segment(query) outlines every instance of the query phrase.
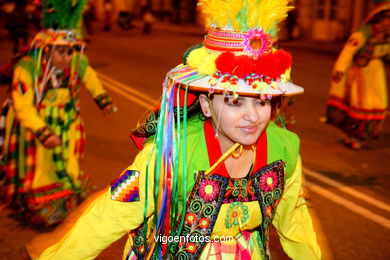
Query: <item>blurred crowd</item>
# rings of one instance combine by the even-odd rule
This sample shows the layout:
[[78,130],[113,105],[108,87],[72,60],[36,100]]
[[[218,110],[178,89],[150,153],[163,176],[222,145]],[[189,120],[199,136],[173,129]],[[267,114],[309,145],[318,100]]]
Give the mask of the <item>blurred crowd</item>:
[[[127,5],[120,6],[111,0],[103,0],[101,3],[97,1],[89,0],[85,6],[83,14],[83,23],[79,28],[82,32],[87,43],[93,33],[94,22],[99,21],[101,25],[101,30],[110,32],[114,24],[117,24],[120,29],[127,30],[134,28],[133,24],[135,19],[139,20],[142,25],[141,32],[149,35],[152,31],[152,24],[156,21],[155,14],[152,10],[151,1],[146,0],[140,1],[127,1]],[[17,53],[21,50],[22,46],[26,46],[33,35],[41,29],[42,4],[42,0],[0,0],[0,30],[8,36],[9,40],[13,42],[13,54]]]

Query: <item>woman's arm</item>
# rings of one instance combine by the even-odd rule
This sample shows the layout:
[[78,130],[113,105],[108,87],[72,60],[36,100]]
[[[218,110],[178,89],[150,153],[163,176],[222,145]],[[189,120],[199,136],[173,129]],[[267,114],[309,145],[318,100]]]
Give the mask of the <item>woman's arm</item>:
[[14,75],[12,85],[11,95],[12,99],[13,107],[15,111],[17,119],[21,122],[22,125],[31,130],[35,132],[40,129],[46,126],[44,121],[39,115],[34,103],[35,97],[34,98],[35,93],[31,72],[22,66],[17,66],[14,71]]
[[85,86],[88,90],[94,99],[96,103],[99,107],[101,109],[106,113],[104,114],[110,114],[110,112],[114,112],[114,108],[113,103],[110,97],[106,92],[97,76],[96,72],[88,65],[84,74],[82,81]]
[[[151,150],[151,144],[147,144],[144,148],[137,156],[134,162],[123,174],[127,174],[130,170],[132,173],[139,172],[139,179],[135,178],[129,178],[129,187],[121,190],[124,192],[129,191],[130,197],[129,202],[119,201],[114,184],[111,185],[111,188],[100,194],[96,195],[96,199],[86,202],[87,205],[82,205],[77,216],[71,215],[71,220],[66,220],[64,224],[66,230],[57,230],[47,237],[45,242],[39,236],[33,240],[27,247],[29,252],[33,259],[78,259],[83,260],[95,258],[98,254],[112,243],[120,238],[129,231],[136,228],[144,222],[145,185],[146,177],[145,170],[145,166],[149,158],[149,154]],[[147,215],[150,216],[153,212],[154,206],[153,199],[153,171],[150,169],[148,179],[148,202]],[[45,244],[47,249],[42,249],[41,244]],[[139,194],[133,193],[139,188]],[[153,164],[148,168],[153,170]],[[61,233],[60,237],[57,233]]]
[[15,113],[17,120],[25,127],[29,129],[34,132],[36,138],[47,148],[51,148],[61,143],[61,141],[54,133],[46,124],[44,120],[40,117],[36,108],[35,103],[36,97],[34,97],[35,93],[32,77],[32,73],[28,69],[27,62],[24,67],[20,65],[15,68],[12,86],[11,95],[12,99],[12,103]]
[[364,47],[363,46],[366,42],[366,37],[363,32],[359,31],[352,34],[344,46],[335,64],[334,69],[334,73],[333,77],[337,76],[336,75],[336,74],[343,75],[351,65],[354,56],[360,48]]
[[316,233],[314,230],[312,220],[308,210],[305,198],[303,197],[302,182],[302,168],[301,159],[299,156],[295,170],[292,176],[287,179],[283,195],[277,207],[273,223],[279,235],[281,244],[286,254],[293,259],[303,259],[307,260],[316,259],[321,259],[321,251],[317,242]]

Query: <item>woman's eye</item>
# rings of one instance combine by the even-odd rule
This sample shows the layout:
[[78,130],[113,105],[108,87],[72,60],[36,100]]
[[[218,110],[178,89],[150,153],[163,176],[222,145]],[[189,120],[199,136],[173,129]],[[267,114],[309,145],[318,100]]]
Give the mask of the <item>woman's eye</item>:
[[270,101],[263,101],[260,100],[256,101],[256,104],[263,106],[268,105],[266,104]]
[[242,104],[242,101],[235,99],[231,99],[233,98],[229,99],[228,99],[226,103],[228,104],[226,105],[238,107],[239,106]]

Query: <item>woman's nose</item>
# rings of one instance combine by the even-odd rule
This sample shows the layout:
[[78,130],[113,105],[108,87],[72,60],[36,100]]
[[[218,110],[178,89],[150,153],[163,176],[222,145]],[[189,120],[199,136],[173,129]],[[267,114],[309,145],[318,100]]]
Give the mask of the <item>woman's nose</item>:
[[259,121],[259,111],[256,109],[255,104],[248,104],[244,112],[244,119],[252,123],[255,123]]

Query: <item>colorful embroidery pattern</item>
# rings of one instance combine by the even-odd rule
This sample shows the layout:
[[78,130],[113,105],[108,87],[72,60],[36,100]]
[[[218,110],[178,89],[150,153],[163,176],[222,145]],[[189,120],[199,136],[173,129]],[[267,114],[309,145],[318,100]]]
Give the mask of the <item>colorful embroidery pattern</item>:
[[278,184],[278,176],[276,172],[274,171],[270,171],[261,176],[259,186],[260,184],[261,189],[267,192],[273,191],[277,186]]
[[142,258],[145,252],[145,236],[144,231],[145,233],[145,227],[143,223],[141,226],[140,226],[136,229],[130,232],[133,242],[132,252],[138,257],[136,258]]
[[[197,259],[205,246],[205,241],[199,242],[203,239],[191,239],[191,237],[202,236],[210,236],[213,229],[222,204],[231,203],[226,215],[225,222],[226,227],[229,228],[245,223],[249,218],[248,208],[243,202],[258,200],[260,205],[263,220],[262,225],[258,228],[259,239],[262,243],[263,247],[261,252],[265,259],[269,259],[268,243],[269,237],[269,227],[274,215],[275,210],[284,188],[284,169],[285,165],[283,161],[277,161],[260,169],[255,173],[247,178],[237,179],[228,179],[219,175],[214,174],[205,176],[203,172],[199,172],[197,179],[188,199],[186,209],[183,228],[180,236],[189,236],[188,240],[177,243],[170,243],[168,246],[167,259]],[[144,257],[145,250],[144,229],[144,225],[131,232],[134,243],[131,251],[139,258]],[[180,224],[181,217],[179,215],[178,220],[178,224]],[[148,237],[147,240],[151,241],[153,237]]]
[[111,184],[111,199],[113,200],[127,202],[139,201],[139,172],[137,171],[131,170],[127,170],[126,172],[115,181]]
[[246,221],[249,217],[248,212],[248,208],[241,202],[235,202],[230,205],[230,206],[227,212],[227,214],[225,220],[225,224],[226,228],[231,228],[231,227],[240,225],[246,222]]
[[257,200],[257,198],[254,191],[252,179],[244,178],[240,179],[230,179],[228,185],[223,203],[241,202],[246,202],[253,201]]
[[[227,178],[217,175],[211,175],[205,176],[203,172],[199,172],[197,180],[187,202],[185,220],[181,236],[189,236],[188,241],[178,245],[178,249],[173,246],[168,249],[175,255],[175,259],[197,259],[201,252],[205,244],[201,239],[191,239],[191,237],[200,236],[210,236],[217,218],[227,185]],[[194,241],[200,241],[198,242],[192,242]]]
[[276,207],[283,193],[284,188],[285,166],[285,162],[280,160],[272,163],[262,168],[255,173],[253,177],[255,191],[258,199],[262,214],[262,224],[260,228],[262,235],[265,257],[267,259],[269,259],[269,228],[271,223],[274,216]]
[[207,202],[213,201],[218,196],[220,189],[218,183],[215,181],[207,179],[206,179],[202,181],[199,186],[199,196]]

